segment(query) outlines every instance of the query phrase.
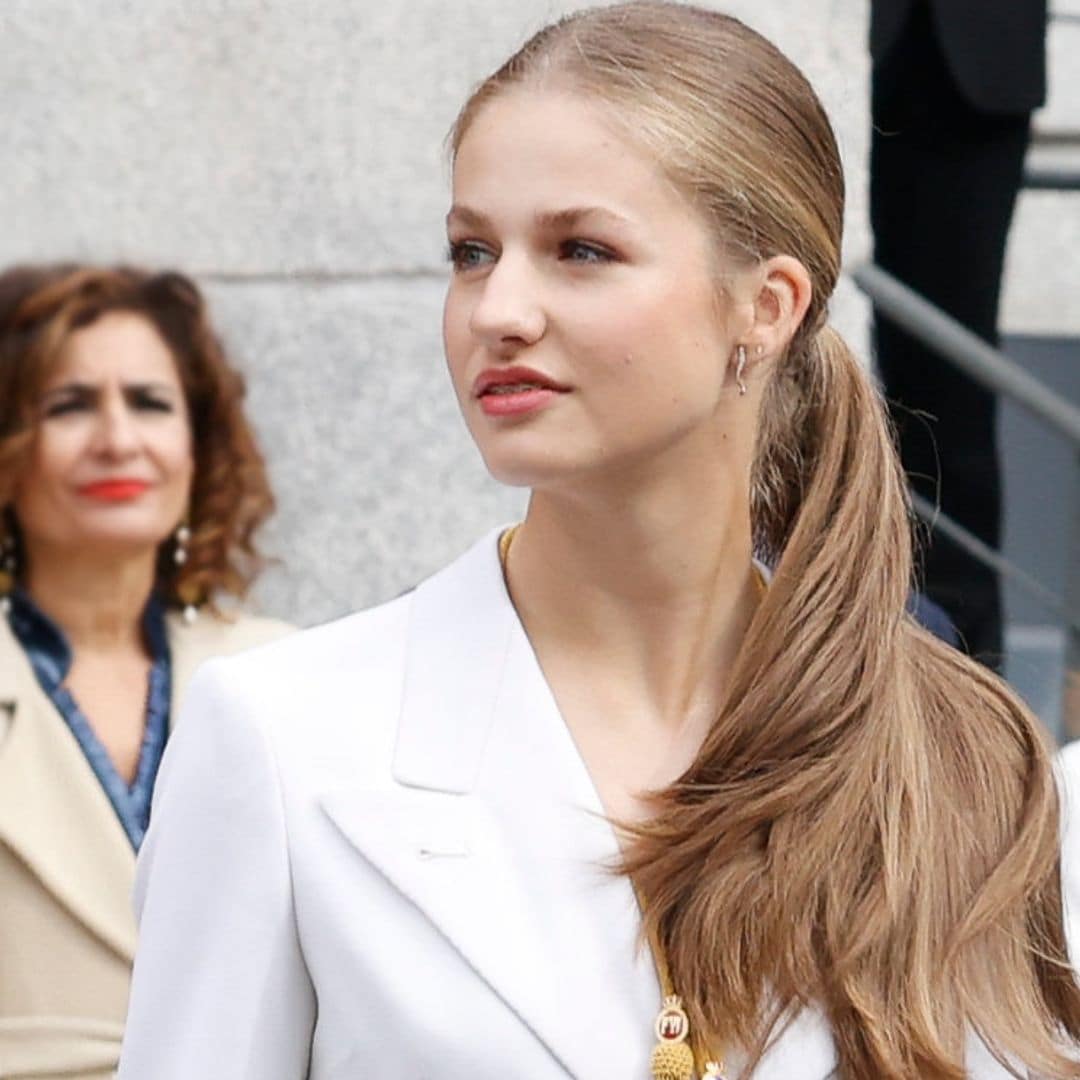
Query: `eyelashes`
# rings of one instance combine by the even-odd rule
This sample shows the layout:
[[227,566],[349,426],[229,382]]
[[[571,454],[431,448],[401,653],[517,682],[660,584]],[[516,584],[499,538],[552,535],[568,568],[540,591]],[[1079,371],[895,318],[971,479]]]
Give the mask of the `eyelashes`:
[[46,418],[51,418],[61,416],[80,411],[85,411],[88,407],[87,403],[79,400],[67,400],[53,403],[47,406],[43,413]]
[[175,411],[173,403],[169,400],[147,391],[136,391],[131,394],[130,403],[133,408],[144,411],[171,413]]
[[[593,241],[573,238],[559,242],[554,250],[559,262],[581,265],[599,265],[620,261],[617,255],[611,248]],[[450,241],[446,250],[446,257],[455,272],[463,272],[492,264],[498,261],[498,256],[490,247],[477,241]]]
[[494,255],[484,246],[473,241],[452,242],[448,244],[446,256],[453,269],[458,272],[476,268],[494,261]]
[[617,261],[615,253],[610,249],[594,242],[579,240],[569,240],[560,245],[560,257],[566,260],[583,263],[607,263]]

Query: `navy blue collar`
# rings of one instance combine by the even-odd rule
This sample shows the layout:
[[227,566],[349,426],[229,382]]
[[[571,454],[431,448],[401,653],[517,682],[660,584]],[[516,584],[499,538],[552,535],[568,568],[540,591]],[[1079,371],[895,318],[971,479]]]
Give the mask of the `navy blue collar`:
[[73,734],[89,765],[110,801],[133,848],[137,851],[148,827],[153,788],[168,734],[172,678],[165,619],[165,606],[155,594],[150,597],[142,617],[144,639],[151,659],[146,700],[146,721],[136,776],[130,785],[117,772],[107,751],[64,683],[69,674],[73,659],[70,644],[59,626],[36,606],[25,590],[17,589],[13,594],[8,618],[15,636],[25,651],[39,683]]

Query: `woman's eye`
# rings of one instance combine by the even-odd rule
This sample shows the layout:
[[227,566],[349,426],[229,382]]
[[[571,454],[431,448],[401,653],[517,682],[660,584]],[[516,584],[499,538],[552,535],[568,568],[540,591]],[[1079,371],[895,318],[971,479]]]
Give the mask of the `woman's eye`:
[[614,255],[609,249],[591,242],[576,240],[570,240],[562,243],[559,249],[559,255],[560,259],[578,263],[603,263],[613,261]]
[[449,243],[447,256],[455,271],[465,271],[477,268],[494,261],[494,255],[489,249],[482,245],[472,241],[454,242]]
[[172,403],[167,400],[150,396],[138,396],[132,403],[135,408],[141,411],[148,411],[170,413],[174,411]]
[[45,407],[44,414],[46,418],[56,417],[72,413],[79,411],[83,411],[89,407],[88,403],[82,400],[76,399],[71,399],[51,402]]

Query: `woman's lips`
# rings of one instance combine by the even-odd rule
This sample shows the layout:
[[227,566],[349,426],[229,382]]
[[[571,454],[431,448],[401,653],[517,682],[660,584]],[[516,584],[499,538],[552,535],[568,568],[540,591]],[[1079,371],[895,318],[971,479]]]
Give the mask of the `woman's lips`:
[[530,386],[497,389],[493,388],[483,394],[479,398],[480,407],[488,416],[507,416],[524,414],[543,407],[555,399],[561,392],[547,387]]
[[151,485],[147,481],[130,478],[118,478],[93,482],[82,486],[78,489],[79,495],[101,501],[112,502],[130,501],[142,495]]
[[480,373],[473,385],[473,394],[478,400],[483,411],[489,416],[514,416],[531,412],[550,404],[558,395],[569,391],[569,387],[559,384],[544,373],[523,365],[513,365],[505,368],[490,368]]

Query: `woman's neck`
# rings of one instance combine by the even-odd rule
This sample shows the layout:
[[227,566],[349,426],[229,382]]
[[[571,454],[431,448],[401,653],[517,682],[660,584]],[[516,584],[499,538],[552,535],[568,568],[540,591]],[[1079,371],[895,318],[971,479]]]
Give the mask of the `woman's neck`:
[[745,489],[720,481],[705,493],[680,483],[635,499],[623,492],[604,498],[534,493],[526,519],[510,548],[507,573],[511,595],[542,664],[546,655],[570,656],[619,680],[661,722],[677,730],[698,715],[706,725],[719,707],[731,666],[758,602],[759,588],[751,558],[752,547]]
[[141,618],[154,584],[156,551],[118,557],[115,553],[98,556],[90,552],[58,551],[38,546],[28,552],[28,569],[24,586],[35,604],[61,628],[74,651],[110,651],[135,647],[142,648]]

